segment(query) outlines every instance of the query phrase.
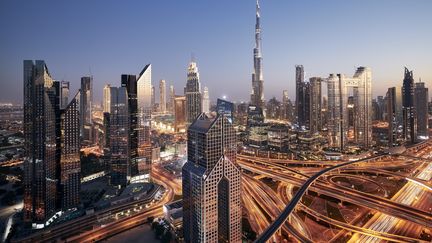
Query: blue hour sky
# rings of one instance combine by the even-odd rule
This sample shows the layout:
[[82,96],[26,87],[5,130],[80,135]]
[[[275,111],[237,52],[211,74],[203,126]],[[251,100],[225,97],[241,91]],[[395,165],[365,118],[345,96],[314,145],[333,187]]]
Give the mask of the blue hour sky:
[[[165,79],[168,84],[174,84],[177,94],[182,94],[186,79],[186,68],[193,52],[198,63],[202,86],[208,86],[212,100],[225,95],[232,101],[249,100],[253,62],[255,11],[255,1],[237,0],[200,1],[196,0],[112,1],[37,1],[5,0],[0,2],[0,102],[22,102],[22,60],[27,59],[44,59],[54,79],[70,81],[74,92],[78,89],[80,77],[91,73],[94,77],[95,101],[101,101],[103,84],[119,85],[121,73],[138,74],[147,63],[153,63],[153,83],[158,93],[159,79]],[[371,67],[373,72],[373,96],[385,95],[386,88],[402,84],[404,66],[413,69],[416,81],[421,78],[428,86],[432,86],[432,1],[428,0],[325,0],[290,1],[284,0],[263,0],[261,4],[264,82],[266,100],[274,96],[280,99],[284,89],[289,90],[290,97],[294,100],[294,64],[304,64],[306,77],[317,76],[327,77],[329,73],[342,73],[352,75],[356,66],[362,65]]]

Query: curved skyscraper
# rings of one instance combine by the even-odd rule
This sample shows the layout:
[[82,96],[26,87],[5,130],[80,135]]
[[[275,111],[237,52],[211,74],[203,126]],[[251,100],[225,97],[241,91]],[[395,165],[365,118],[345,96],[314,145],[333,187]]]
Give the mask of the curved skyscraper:
[[264,91],[263,82],[262,63],[261,42],[261,38],[260,15],[260,8],[258,0],[257,0],[256,7],[256,16],[255,37],[254,60],[254,71],[252,75],[252,84],[251,101],[251,105],[253,105],[262,108],[264,104]]

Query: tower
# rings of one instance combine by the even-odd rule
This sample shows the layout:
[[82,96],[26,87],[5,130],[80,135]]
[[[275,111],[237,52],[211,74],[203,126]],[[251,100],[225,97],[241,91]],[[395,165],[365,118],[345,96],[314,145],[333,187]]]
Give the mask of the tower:
[[92,119],[92,113],[93,91],[93,77],[89,76],[81,77],[80,104],[80,112],[81,132],[80,130],[82,140],[89,144],[92,140],[92,130],[93,126]]
[[189,126],[188,133],[188,162],[183,166],[182,173],[183,199],[183,225],[185,242],[241,242],[241,200],[240,196],[241,184],[241,173],[236,164],[236,134],[233,126],[224,115],[218,114],[216,117],[210,118],[203,113]]
[[57,145],[58,141],[56,132],[58,111],[56,103],[58,103],[56,91],[53,85],[54,82],[44,61],[40,60],[34,61],[25,59],[24,64],[24,145],[25,153],[23,165],[24,207],[23,205],[24,221],[31,223],[36,223],[43,224],[56,212],[56,200],[57,188],[56,179],[57,155]]
[[166,111],[166,84],[165,80],[160,80],[159,86],[160,94],[160,100],[159,104],[160,112],[165,113]]
[[402,107],[403,119],[403,136],[404,140],[415,144],[417,135],[416,134],[417,129],[416,128],[417,123],[416,120],[416,112],[414,104],[414,94],[415,90],[414,84],[413,71],[409,71],[406,67],[405,69],[402,90]]
[[204,87],[203,95],[202,100],[202,112],[206,113],[207,115],[210,111],[210,102],[209,91],[207,87]]
[[186,108],[187,124],[191,124],[198,116],[202,111],[201,89],[200,88],[199,74],[197,64],[195,61],[191,61],[188,68],[187,79],[187,83],[185,88],[186,104]]
[[420,81],[420,82],[415,83],[415,94],[414,98],[415,104],[415,108],[417,116],[417,136],[422,139],[424,139],[428,138],[428,88],[425,87],[425,83]]
[[119,185],[124,186],[128,183],[130,176],[130,159],[129,124],[128,97],[127,91],[125,87],[111,87],[111,111],[109,119],[109,132],[110,136],[109,140],[110,148],[110,158],[111,156],[110,165],[110,183],[113,185]]
[[261,38],[260,15],[260,8],[258,0],[257,0],[256,5],[256,14],[255,37],[255,47],[253,51],[254,57],[254,71],[252,74],[252,84],[251,101],[251,105],[253,105],[260,108],[264,108],[264,85],[262,69],[262,63],[261,42]]

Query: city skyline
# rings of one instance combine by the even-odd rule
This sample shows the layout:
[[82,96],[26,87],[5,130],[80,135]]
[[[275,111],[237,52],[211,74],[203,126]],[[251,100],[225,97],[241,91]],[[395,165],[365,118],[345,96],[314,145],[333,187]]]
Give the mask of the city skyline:
[[[0,83],[2,87],[0,102],[22,103],[22,90],[20,66],[22,59],[44,59],[49,66],[54,79],[69,81],[72,94],[78,90],[80,77],[92,74],[94,78],[94,99],[97,104],[102,100],[102,87],[108,83],[116,85],[120,82],[119,78],[122,73],[137,74],[146,63],[153,63],[153,86],[160,79],[166,79],[167,85],[174,84],[175,90],[183,90],[186,79],[184,72],[190,59],[191,52],[195,54],[200,69],[202,86],[207,86],[212,94],[212,102],[225,95],[232,101],[249,101],[250,89],[225,89],[226,85],[236,83],[241,87],[250,87],[250,75],[253,71],[253,58],[255,9],[253,2],[230,3],[196,3],[192,4],[168,3],[152,3],[141,6],[133,1],[129,6],[121,5],[122,11],[117,11],[117,5],[109,4],[105,6],[95,3],[62,4],[52,3],[22,6],[18,3],[2,3],[0,26],[5,34],[0,50],[3,54],[1,61]],[[373,97],[385,94],[388,86],[399,86],[403,78],[402,70],[405,65],[413,71],[416,83],[420,78],[428,87],[432,77],[428,58],[431,53],[427,45],[432,20],[427,10],[431,3],[426,1],[411,3],[400,1],[368,1],[360,3],[345,3],[341,1],[296,3],[262,1],[261,8],[263,37],[262,50],[264,58],[265,96],[267,101],[275,95],[280,101],[282,94],[281,90],[288,90],[289,98],[294,99],[295,75],[295,64],[304,65],[306,78],[315,76],[326,77],[331,73],[351,73],[354,66],[369,66],[373,71]],[[200,21],[184,15],[182,9],[189,9],[198,13]],[[156,14],[158,10],[172,17],[164,19],[159,18]],[[50,14],[45,16],[40,9],[48,7]],[[32,36],[32,45],[26,45],[29,39],[24,36]],[[362,10],[368,10],[368,17],[362,17]],[[335,38],[340,32],[345,36],[341,39]],[[199,34],[209,29],[206,35]],[[195,39],[188,38],[194,33]],[[59,21],[49,21],[52,17]],[[157,42],[161,47],[154,48]],[[140,7],[146,8],[139,13]],[[121,18],[126,14],[130,18]],[[223,18],[219,13],[223,10]]]

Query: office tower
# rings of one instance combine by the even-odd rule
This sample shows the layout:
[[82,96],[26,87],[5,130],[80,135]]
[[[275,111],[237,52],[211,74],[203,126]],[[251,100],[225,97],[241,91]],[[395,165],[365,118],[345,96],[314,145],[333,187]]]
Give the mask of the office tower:
[[111,170],[110,179],[110,185],[119,185],[124,186],[128,183],[130,175],[130,157],[129,120],[130,118],[128,108],[128,95],[125,87],[111,87],[111,111],[109,120],[110,122],[110,153],[111,157],[110,166]]
[[160,112],[165,113],[166,111],[166,85],[165,80],[160,80],[159,86],[160,94],[160,100],[159,104]]
[[174,105],[175,93],[174,86],[172,85],[170,85],[169,101],[170,103],[169,112],[172,114],[174,114],[174,109],[175,111]]
[[174,123],[175,128],[175,132],[185,132],[186,126],[186,97],[184,96],[176,96],[174,99],[174,107],[175,125]]
[[417,116],[417,136],[422,139],[427,139],[428,137],[428,88],[425,87],[425,83],[423,82],[417,82],[419,83],[415,83],[415,90],[414,103]]
[[388,123],[388,145],[391,147],[395,145],[397,141],[400,136],[399,132],[399,128],[402,127],[403,122],[402,119],[402,95],[400,87],[392,87],[387,90],[385,101],[386,101],[386,119]]
[[111,100],[110,93],[111,88],[110,84],[106,84],[103,89],[103,112],[110,112],[110,106],[111,108],[110,101]]
[[302,125],[305,129],[309,130],[310,128],[310,116],[311,110],[310,112],[311,106],[311,87],[310,83],[304,83],[303,88],[303,111],[303,116],[304,116]]
[[296,72],[295,76],[296,86],[295,84],[296,94],[295,107],[297,122],[299,126],[304,126],[305,115],[304,112],[304,69],[302,65],[297,65],[295,66]]
[[282,95],[282,103],[285,104],[288,102],[289,98],[288,94],[288,90],[283,90]]
[[151,127],[151,113],[154,106],[155,105],[154,88],[152,85],[151,74],[151,64],[147,64],[143,69],[138,76],[137,81],[137,90],[138,110],[139,114],[138,115],[138,146],[151,143],[150,135]]
[[343,150],[348,141],[347,136],[349,124],[348,97],[349,93],[347,88],[352,88],[353,94],[353,107],[355,116],[354,123],[354,142],[358,145],[366,148],[372,146],[372,112],[371,79],[371,72],[370,68],[364,67],[358,67],[352,79],[342,74],[331,74],[327,80],[328,88],[328,98],[329,120],[328,128],[329,132],[329,138],[330,146]]
[[156,105],[155,90],[155,88],[152,84],[151,89],[151,105],[152,109],[154,109]]
[[225,100],[219,99],[217,99],[217,105],[216,110],[217,114],[223,115],[227,118],[229,122],[234,123],[234,104],[231,102]]
[[30,223],[43,224],[56,212],[56,158],[57,147],[56,128],[56,98],[55,90],[53,86],[53,80],[44,61],[40,60],[34,62],[31,60],[24,60],[24,116],[24,146],[25,154],[23,166],[24,206],[23,205],[24,221]]
[[321,103],[322,99],[321,90],[321,85],[322,79],[318,77],[313,77],[309,79],[310,87],[310,130],[311,134],[317,133],[321,131],[322,127],[322,123],[321,110],[322,108]]
[[263,111],[261,108],[254,106],[250,105],[248,106],[247,115],[247,125],[248,145],[250,146],[258,148],[265,148],[267,145],[267,130],[268,126],[264,121],[264,116]]
[[261,38],[260,15],[260,8],[258,0],[256,6],[256,14],[255,37],[255,47],[253,51],[254,55],[254,71],[252,75],[252,80],[251,105],[253,105],[264,109],[264,85],[262,69],[262,63],[261,42]]
[[62,210],[64,210],[77,207],[80,201],[79,197],[81,181],[80,178],[81,169],[80,152],[80,138],[79,134],[80,127],[79,125],[80,99],[78,92],[71,101],[61,112],[61,124],[60,128],[61,140],[60,151],[61,149],[60,166],[60,172],[59,181],[60,185],[59,189],[60,203]]
[[203,113],[189,126],[188,133],[188,162],[183,166],[182,173],[183,201],[183,222],[184,238],[185,242],[241,242],[241,200],[240,196],[241,186],[241,173],[236,164],[236,136],[234,128],[227,118],[220,114],[211,119]]
[[414,104],[414,84],[413,71],[409,71],[406,67],[405,70],[403,83],[402,90],[402,97],[403,129],[403,139],[415,144],[417,135],[416,134],[417,129],[416,128],[417,123],[416,118],[416,112]]
[[66,81],[61,81],[61,109],[64,109],[69,103],[68,98],[69,100],[69,95],[70,83]]
[[131,167],[131,175],[134,176],[138,174],[138,165],[137,167],[138,151],[138,121],[139,117],[138,102],[137,95],[138,97],[138,85],[137,80],[135,75],[121,74],[121,87],[126,88],[128,99],[129,124],[129,147]]
[[82,140],[89,144],[92,140],[92,126],[93,128],[92,119],[92,113],[93,91],[93,79],[91,76],[81,77],[80,102],[80,118],[81,126],[80,131]]
[[203,95],[202,100],[202,112],[206,113],[206,114],[210,113],[210,101],[209,92],[207,87],[204,87]]
[[384,113],[385,111],[385,104],[384,97],[382,96],[377,96],[377,104],[379,109],[376,115],[376,118],[379,120],[383,120]]
[[[103,115],[104,138],[104,142],[103,146],[104,156],[103,158],[105,171],[110,171],[111,157],[111,152],[110,154],[111,149],[110,136],[110,115],[112,115],[108,112],[104,112]],[[111,100],[111,95],[110,98]]]
[[376,99],[372,99],[372,108],[373,120],[380,120],[380,116],[381,114],[379,105]]
[[191,61],[188,68],[187,79],[187,83],[185,89],[186,102],[186,106],[187,124],[191,124],[198,116],[202,112],[201,95],[200,83],[199,78],[199,74],[197,65],[195,61]]

